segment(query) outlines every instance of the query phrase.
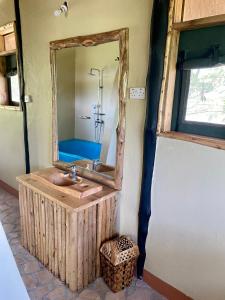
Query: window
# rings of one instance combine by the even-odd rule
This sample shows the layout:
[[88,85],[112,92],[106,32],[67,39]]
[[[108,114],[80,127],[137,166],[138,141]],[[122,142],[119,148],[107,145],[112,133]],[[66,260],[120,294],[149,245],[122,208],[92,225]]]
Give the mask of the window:
[[[204,29],[181,33],[179,56],[177,66],[177,71],[175,91],[172,124],[172,130],[187,133],[225,139],[225,46],[222,40],[224,35],[219,36],[222,30],[225,34],[225,26],[219,26],[217,27]],[[197,39],[202,42],[197,44]]]
[[20,92],[19,71],[18,51],[17,46],[16,29],[15,22],[12,22],[0,27],[0,109],[20,110],[20,97],[21,99]]
[[187,104],[185,116],[185,121],[208,123],[221,125],[225,125],[225,65],[217,67],[202,69],[195,69],[191,71],[190,78],[190,83],[188,95],[187,100]]

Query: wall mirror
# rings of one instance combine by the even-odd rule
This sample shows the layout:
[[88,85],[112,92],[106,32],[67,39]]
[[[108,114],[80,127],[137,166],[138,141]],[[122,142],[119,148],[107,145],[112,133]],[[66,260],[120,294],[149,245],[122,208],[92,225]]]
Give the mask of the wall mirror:
[[52,79],[53,87],[53,164],[60,168],[66,169],[75,164],[79,175],[98,181],[111,187],[117,189],[121,189],[123,172],[123,162],[125,135],[125,107],[128,73],[128,29],[122,29],[114,31],[86,36],[83,36],[57,41],[50,42]]

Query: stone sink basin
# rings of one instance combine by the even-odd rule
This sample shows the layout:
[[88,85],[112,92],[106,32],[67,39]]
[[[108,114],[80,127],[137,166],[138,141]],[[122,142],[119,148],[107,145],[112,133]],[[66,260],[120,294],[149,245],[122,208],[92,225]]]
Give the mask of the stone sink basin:
[[55,185],[60,186],[71,186],[76,184],[79,183],[79,184],[82,183],[82,178],[79,177],[78,176],[76,181],[73,181],[69,176],[69,174],[59,173],[61,172],[57,173],[56,173],[49,176],[48,180]]
[[75,182],[70,178],[69,174],[65,174],[65,172],[56,168],[52,167],[54,168],[49,168],[32,173],[32,176],[36,179],[47,185],[52,188],[54,188],[60,191],[75,197],[80,198],[86,197],[102,191],[103,187],[103,186],[99,184],[77,176],[77,180]]

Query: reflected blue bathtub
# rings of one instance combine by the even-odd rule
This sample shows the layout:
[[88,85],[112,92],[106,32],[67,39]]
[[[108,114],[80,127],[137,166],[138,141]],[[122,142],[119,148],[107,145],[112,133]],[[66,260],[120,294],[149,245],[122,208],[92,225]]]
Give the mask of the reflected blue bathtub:
[[99,143],[78,139],[73,139],[69,140],[61,141],[59,143],[59,160],[61,161],[68,162],[72,162],[78,160],[83,160],[88,159],[93,160],[100,159],[101,149],[102,145]]

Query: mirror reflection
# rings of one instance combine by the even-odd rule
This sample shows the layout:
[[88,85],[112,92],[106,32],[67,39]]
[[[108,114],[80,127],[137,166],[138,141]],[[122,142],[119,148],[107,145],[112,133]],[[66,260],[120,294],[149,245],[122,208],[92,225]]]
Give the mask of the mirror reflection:
[[93,171],[109,176],[114,176],[114,172],[116,163],[116,150],[117,142],[116,129],[118,124],[119,112],[118,78],[119,76],[119,45],[118,41],[91,47],[78,47],[61,49],[56,52],[57,95],[57,113],[58,135],[58,156],[59,160],[67,163],[75,163],[80,166]]

